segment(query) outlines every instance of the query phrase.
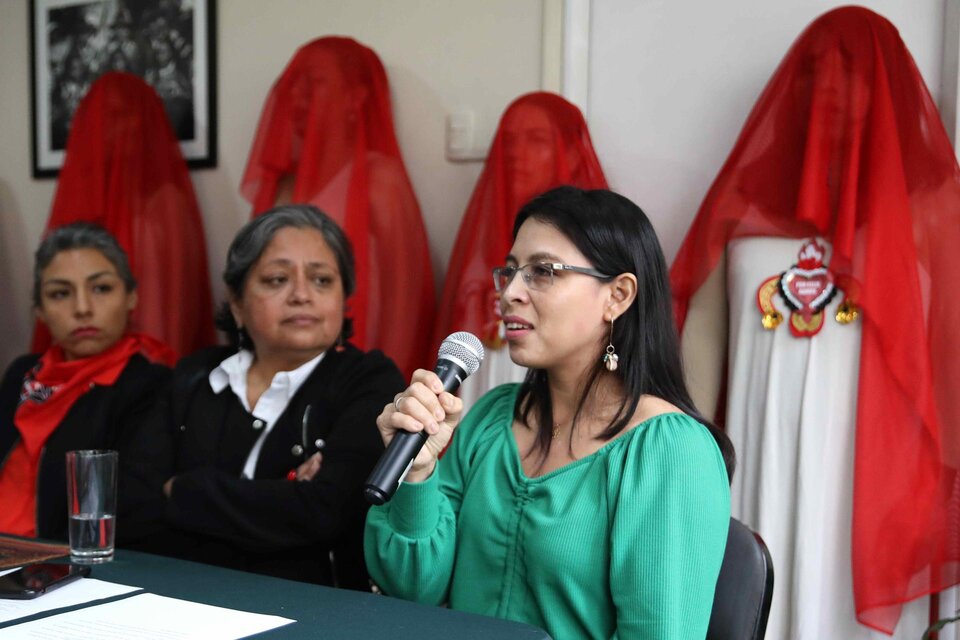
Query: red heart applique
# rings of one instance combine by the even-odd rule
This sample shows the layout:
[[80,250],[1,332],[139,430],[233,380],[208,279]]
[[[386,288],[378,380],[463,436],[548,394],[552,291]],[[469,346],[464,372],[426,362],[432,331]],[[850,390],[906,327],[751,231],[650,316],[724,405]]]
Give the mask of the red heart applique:
[[813,303],[826,291],[833,287],[833,278],[829,272],[822,272],[816,275],[803,275],[793,272],[785,276],[786,289],[794,304],[798,307],[797,312],[808,322],[816,311],[813,307]]

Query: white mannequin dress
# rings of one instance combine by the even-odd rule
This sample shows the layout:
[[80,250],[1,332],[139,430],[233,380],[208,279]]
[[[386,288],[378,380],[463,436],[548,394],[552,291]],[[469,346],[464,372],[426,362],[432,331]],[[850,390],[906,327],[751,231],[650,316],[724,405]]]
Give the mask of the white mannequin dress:
[[[729,349],[726,429],[736,449],[738,464],[732,487],[732,514],[763,536],[771,551],[775,573],[774,597],[766,636],[769,640],[879,640],[891,637],[859,624],[855,616],[851,557],[853,484],[857,392],[861,330],[860,320],[842,326],[834,318],[843,295],[840,291],[827,306],[822,331],[810,338],[793,337],[787,324],[790,311],[778,293],[772,298],[785,320],[776,330],[764,329],[756,300],[760,283],[797,263],[797,254],[804,240],[777,238],[744,238],[728,244],[726,277],[729,312]],[[925,597],[906,604],[893,638],[919,640],[928,623],[929,599]],[[954,614],[956,588],[942,597],[941,617]],[[957,637],[953,625],[941,632],[941,640]]]

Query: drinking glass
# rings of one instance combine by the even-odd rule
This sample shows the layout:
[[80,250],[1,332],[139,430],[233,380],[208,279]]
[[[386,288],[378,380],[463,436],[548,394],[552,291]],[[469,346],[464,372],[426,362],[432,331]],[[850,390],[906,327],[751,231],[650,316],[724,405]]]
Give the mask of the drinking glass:
[[109,450],[77,450],[67,452],[66,457],[69,530],[69,542],[72,562],[84,564],[105,562],[113,559],[117,492],[118,452]]

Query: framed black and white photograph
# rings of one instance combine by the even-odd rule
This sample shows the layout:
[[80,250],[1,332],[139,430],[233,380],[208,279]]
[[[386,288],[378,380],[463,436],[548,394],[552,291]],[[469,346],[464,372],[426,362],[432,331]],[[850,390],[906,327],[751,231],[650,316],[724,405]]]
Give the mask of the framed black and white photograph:
[[106,71],[125,71],[140,76],[155,89],[163,101],[189,167],[212,167],[216,165],[215,76],[215,0],[31,0],[32,127],[33,131],[33,177],[56,177],[62,164],[71,120],[78,105],[93,82]]

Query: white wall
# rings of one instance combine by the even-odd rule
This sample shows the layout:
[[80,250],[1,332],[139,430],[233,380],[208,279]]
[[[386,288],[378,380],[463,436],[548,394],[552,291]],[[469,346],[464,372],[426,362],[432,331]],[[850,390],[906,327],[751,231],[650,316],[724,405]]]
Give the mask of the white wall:
[[[612,187],[637,202],[650,217],[660,237],[668,262],[673,258],[705,194],[727,156],[749,112],[766,83],[796,37],[816,16],[845,3],[827,0],[727,0],[720,2],[681,0],[594,0],[592,4],[588,121],[597,151]],[[882,0],[862,3],[889,19],[900,31],[935,99],[940,95],[944,0]]]
[[[400,144],[425,217],[438,282],[442,278],[463,209],[481,169],[481,163],[453,164],[444,158],[444,120],[447,112],[466,107],[476,112],[478,145],[487,145],[503,109],[516,95],[539,88],[541,73],[541,0],[424,0],[420,1],[342,0],[218,0],[218,85],[219,167],[191,172],[204,219],[215,295],[223,294],[219,276],[231,237],[249,216],[249,206],[239,197],[238,188],[262,104],[270,87],[299,45],[324,34],[350,35],[374,48],[384,61],[390,81]],[[30,3],[25,0],[0,0],[0,368],[27,349],[31,327],[29,298],[32,254],[47,219],[56,181],[30,178],[30,108],[28,15]]]

